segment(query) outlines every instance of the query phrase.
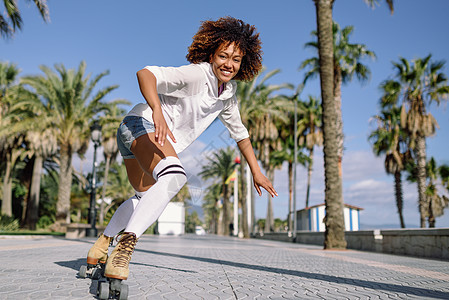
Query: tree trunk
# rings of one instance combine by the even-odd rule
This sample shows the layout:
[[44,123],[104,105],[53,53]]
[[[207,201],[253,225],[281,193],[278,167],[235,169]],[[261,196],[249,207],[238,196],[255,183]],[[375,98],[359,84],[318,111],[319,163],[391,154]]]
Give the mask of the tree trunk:
[[429,204],[427,200],[426,193],[426,181],[427,177],[426,172],[426,142],[425,137],[419,135],[416,140],[416,146],[415,151],[417,159],[417,181],[419,201],[420,223],[421,228],[426,228],[426,219],[429,215]]
[[308,164],[308,173],[307,182],[306,199],[305,206],[306,208],[309,207],[310,188],[311,184],[311,179],[313,168],[313,159],[314,151],[313,146],[311,150],[310,148],[309,157],[310,161]]
[[63,223],[70,223],[70,199],[72,179],[71,154],[67,147],[61,147],[60,152],[60,166],[59,179],[58,196],[58,200],[56,204],[56,223],[60,225]]
[[223,204],[221,208],[218,212],[217,230],[217,234],[220,235],[224,235],[223,217]]
[[229,189],[227,184],[223,184],[223,200],[222,213],[223,211],[222,217],[222,231],[224,236],[228,236],[229,234],[229,224],[230,226],[229,217]]
[[333,92],[334,79],[333,54],[332,8],[333,0],[314,0],[316,6],[317,26],[319,48],[320,70],[320,79],[323,113],[324,158],[325,180],[325,194],[326,216],[324,220],[326,228],[325,234],[324,249],[330,249],[334,248],[341,249],[346,248],[344,220],[343,214],[342,191],[342,186],[341,179],[339,175],[338,158],[337,129],[335,125],[337,120],[336,109]]
[[108,156],[106,156],[105,165],[105,171],[103,181],[102,192],[102,196],[100,205],[99,222],[100,225],[103,225],[104,221],[104,217],[106,213],[105,210],[105,203],[106,191],[108,176],[110,165],[111,158],[108,154]]
[[10,152],[9,151],[6,155],[6,167],[5,174],[3,180],[3,185],[2,190],[3,188],[2,206],[1,213],[4,215],[8,216],[12,216],[12,180],[11,176],[12,170],[12,165],[13,165],[11,160],[12,156]]
[[338,160],[339,176],[342,177],[342,162],[344,146],[343,122],[342,115],[342,104],[341,93],[342,77],[340,68],[334,71],[334,96],[336,108],[336,124],[337,136],[338,152],[337,150]]
[[36,225],[38,221],[39,215],[40,188],[42,168],[43,166],[43,157],[40,155],[36,155],[34,159],[30,191],[30,195],[27,207],[25,224],[28,229],[34,230],[36,229]]
[[[267,212],[265,225],[264,232],[274,232],[274,223],[273,212],[272,201],[272,197],[270,193],[267,193],[268,201],[267,208]],[[268,179],[272,182],[274,182],[274,169],[273,167],[269,167],[266,171]]]
[[241,223],[241,227],[244,239],[245,238],[249,238],[248,221],[247,197],[247,193],[246,192],[247,188],[246,179],[245,172],[246,174],[246,167],[247,163],[245,158],[242,155],[240,166],[240,182],[241,192],[239,193],[241,200],[242,214]]
[[[433,202],[431,199],[429,202],[428,200],[429,206],[429,215],[428,220],[429,228],[435,228],[436,223],[436,219],[434,213],[433,214],[433,209],[432,204],[433,206]],[[433,200],[435,200],[434,197]]]
[[400,171],[396,171],[394,175],[395,177],[395,191],[396,201],[400,222],[401,228],[405,228],[405,224],[403,216],[403,197],[402,188],[401,173]]

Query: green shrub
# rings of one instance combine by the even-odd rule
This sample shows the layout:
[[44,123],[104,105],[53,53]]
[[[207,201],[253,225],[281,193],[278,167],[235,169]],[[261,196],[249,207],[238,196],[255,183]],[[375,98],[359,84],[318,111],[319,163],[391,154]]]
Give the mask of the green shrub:
[[52,217],[45,215],[38,220],[37,224],[36,224],[38,229],[45,229],[54,223],[54,219]]
[[5,232],[18,231],[19,229],[19,220],[15,219],[14,218],[14,217],[4,215],[0,215],[0,232]]

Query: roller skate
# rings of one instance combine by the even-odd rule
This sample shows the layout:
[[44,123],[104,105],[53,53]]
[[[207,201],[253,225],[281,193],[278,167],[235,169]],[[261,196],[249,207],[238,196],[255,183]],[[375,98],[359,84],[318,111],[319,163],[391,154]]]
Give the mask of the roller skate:
[[129,263],[137,241],[137,236],[133,233],[128,233],[124,232],[118,241],[117,245],[111,254],[111,255],[107,261],[104,276],[98,283],[98,287],[97,294],[100,299],[128,299],[128,286],[122,283],[122,281],[127,279],[129,274]]
[[108,258],[108,249],[113,239],[112,237],[108,237],[102,234],[91,248],[88,253],[87,258],[87,265],[81,265],[79,272],[79,276],[82,278],[86,278],[88,277],[94,279],[99,279],[103,276],[106,262]]

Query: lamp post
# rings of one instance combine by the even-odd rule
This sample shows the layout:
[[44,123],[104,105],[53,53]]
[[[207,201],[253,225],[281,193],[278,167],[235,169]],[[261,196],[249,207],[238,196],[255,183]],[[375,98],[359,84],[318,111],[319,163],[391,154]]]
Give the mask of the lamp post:
[[91,132],[91,140],[93,141],[94,145],[93,169],[92,173],[91,186],[90,205],[89,212],[89,224],[92,226],[86,230],[86,236],[91,237],[97,237],[97,230],[95,225],[96,221],[96,162],[96,155],[97,149],[100,144],[101,140],[101,126],[96,119],[90,128]]
[[298,123],[297,116],[297,102],[302,91],[304,87],[304,84],[299,84],[297,88],[296,92],[293,98],[294,102],[294,151],[293,174],[293,228],[289,228],[292,230],[293,241],[296,242],[297,234],[297,219],[296,198],[296,180],[297,176],[296,171],[298,150],[297,146],[298,142],[297,121]]

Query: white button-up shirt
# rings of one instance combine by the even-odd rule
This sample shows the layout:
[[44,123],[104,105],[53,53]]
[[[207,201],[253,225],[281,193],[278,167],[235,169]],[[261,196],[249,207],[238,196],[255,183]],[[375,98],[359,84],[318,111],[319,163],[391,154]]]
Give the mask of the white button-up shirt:
[[[229,131],[232,138],[237,142],[249,137],[248,131],[242,123],[235,94],[237,85],[233,80],[227,83],[224,91],[218,97],[218,80],[214,74],[210,63],[205,62],[198,64],[192,64],[179,67],[162,67],[150,66],[144,67],[154,74],[157,80],[157,89],[165,119],[177,142],[171,141],[176,153],[180,153],[199,137],[202,132],[218,117]],[[152,110],[146,102],[138,104],[129,112],[127,116],[140,116],[152,122]]]

